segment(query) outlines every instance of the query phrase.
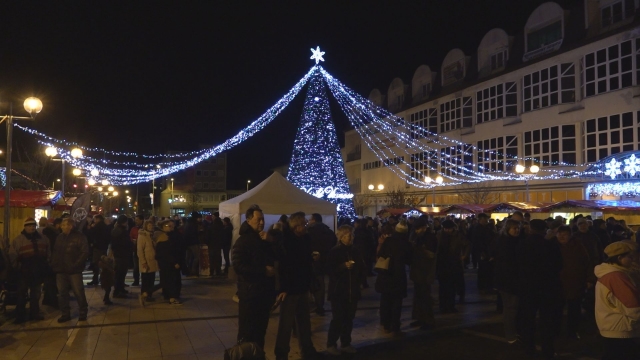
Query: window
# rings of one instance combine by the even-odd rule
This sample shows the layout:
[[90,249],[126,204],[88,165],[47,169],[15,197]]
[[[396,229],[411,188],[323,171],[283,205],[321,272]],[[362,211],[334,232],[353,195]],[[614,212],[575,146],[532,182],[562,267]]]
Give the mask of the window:
[[590,119],[585,121],[583,130],[585,155],[586,162],[595,162],[601,159],[619,152],[637,150],[636,140],[634,137],[636,132],[633,117],[633,113],[629,112],[595,119]]
[[209,184],[208,182],[204,182],[202,185],[203,190],[204,189],[208,189],[209,188]]
[[434,135],[437,134],[437,108],[431,108],[417,112],[410,115],[410,122],[415,126],[410,134],[412,139],[417,139],[424,138],[429,136],[429,134],[422,131],[422,129]]
[[209,176],[209,171],[206,171],[206,169],[203,173],[204,176],[207,177]]
[[203,173],[199,170],[196,171],[196,176],[201,176],[202,174]]
[[462,97],[444,103],[440,105],[440,133],[457,129],[471,127],[472,125],[472,97]]
[[197,189],[201,189],[202,187],[202,183],[200,182],[196,182],[195,187]]
[[[582,60],[582,88],[583,96],[587,97],[615,90],[633,85],[633,41],[629,40],[597,51],[586,55]],[[638,39],[636,39],[636,50],[637,48]]]
[[527,34],[527,52],[530,52],[551,44],[558,40],[562,40],[562,23],[560,20],[556,22],[534,31]]
[[381,166],[381,161],[372,161],[374,162],[364,163],[363,166],[363,171],[369,170],[382,167]]
[[512,117],[517,116],[517,87],[515,82],[502,83],[477,92],[476,101],[476,119],[478,124],[506,117]]
[[400,156],[400,157],[386,159],[383,161],[383,165],[386,167],[392,166],[396,165],[401,164],[404,162],[404,156]]
[[[215,164],[217,163],[217,159],[215,158],[211,158],[210,161],[211,164]],[[223,163],[222,159],[220,159],[221,162],[219,163]]]
[[505,136],[503,137],[493,138],[477,142],[477,154],[478,172],[493,172],[512,171],[517,164],[518,148],[518,138],[515,136]]
[[506,66],[506,62],[508,59],[508,50],[505,49],[495,54],[491,55],[491,71],[493,71],[501,69],[505,67]]
[[438,150],[431,150],[433,151],[415,153],[411,155],[410,164],[410,175],[411,177],[420,181],[424,181],[424,178],[431,175],[432,172],[437,174],[438,158]]
[[446,147],[441,149],[441,155],[440,159],[441,173],[447,176],[458,176],[471,173],[473,172],[473,147],[469,144]]
[[601,8],[601,15],[602,27],[607,27],[611,25],[621,21],[627,18],[634,16],[635,10],[635,0],[624,0],[612,4],[605,7]]
[[217,176],[220,177],[224,177],[225,175],[225,171],[223,170],[218,170],[217,172]]
[[575,102],[575,67],[573,63],[566,63],[557,65],[523,76],[523,111],[526,112],[563,103]]
[[422,85],[422,97],[427,97],[431,91],[431,84],[429,83]]
[[398,96],[397,97],[397,106],[398,108],[402,108],[404,103],[404,95],[400,95]]
[[546,166],[560,166],[560,163],[576,164],[576,137],[574,125],[564,125],[562,126],[557,126],[524,132],[524,155],[527,160],[527,166],[533,165]]

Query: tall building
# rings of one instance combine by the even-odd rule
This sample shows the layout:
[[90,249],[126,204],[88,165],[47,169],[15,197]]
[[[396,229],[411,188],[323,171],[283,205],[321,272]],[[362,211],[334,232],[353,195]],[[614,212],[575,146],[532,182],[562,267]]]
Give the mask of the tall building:
[[[359,214],[370,215],[388,204],[387,190],[399,190],[416,205],[442,205],[469,203],[518,201],[553,202],[571,199],[638,199],[640,195],[640,148],[640,23],[637,0],[585,0],[570,8],[564,8],[554,2],[546,2],[533,11],[519,34],[509,34],[498,27],[486,33],[474,54],[466,54],[458,48],[451,49],[439,66],[420,65],[409,82],[394,78],[385,93],[377,89],[371,91],[368,99],[404,120],[434,134],[410,133],[409,137],[428,145],[434,150],[409,154],[398,159],[381,159],[372,152],[354,128],[346,132],[343,153],[347,175]],[[419,187],[410,185],[388,168],[399,161],[405,171],[417,179],[433,180],[443,174],[445,186],[454,163],[476,173],[513,173],[511,180],[498,180],[453,186]],[[533,164],[548,174],[550,170],[589,170],[589,176],[536,179],[529,173]],[[398,139],[383,139],[379,143],[388,148],[403,147]],[[444,136],[459,142],[454,146],[440,146],[438,139]],[[524,168],[524,173],[515,173],[518,165]],[[377,191],[380,184],[385,190]]]

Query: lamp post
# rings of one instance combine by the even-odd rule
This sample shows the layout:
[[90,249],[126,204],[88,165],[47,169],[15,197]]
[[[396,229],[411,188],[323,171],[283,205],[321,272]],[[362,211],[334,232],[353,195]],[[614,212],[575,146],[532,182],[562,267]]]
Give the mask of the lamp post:
[[540,170],[539,166],[535,165],[530,166],[529,169],[530,173],[528,174],[524,174],[525,170],[526,172],[526,167],[522,165],[518,164],[515,169],[516,173],[520,175],[524,180],[526,188],[526,194],[527,202],[531,202],[530,201],[529,182],[528,184],[529,179],[535,177],[535,176],[539,171]]
[[[385,189],[383,184],[379,184],[378,183],[377,188],[372,184],[370,184],[369,186],[368,184],[368,189],[373,192],[380,192]],[[375,215],[377,215],[378,209],[378,202],[374,194],[375,210]]]
[[[427,185],[431,185],[432,188],[432,208],[436,207],[435,206],[435,190],[436,186],[442,184],[443,180],[442,176],[438,175],[435,179],[435,180],[430,177],[425,177],[425,182]],[[433,182],[437,183],[432,185],[431,184],[433,180]]]
[[173,211],[173,207],[174,191],[174,178],[171,178],[171,198],[169,204],[170,202],[170,216],[172,216]]
[[10,200],[12,164],[11,162],[12,150],[12,140],[13,120],[35,120],[36,115],[41,111],[43,106],[41,101],[35,97],[29,97],[24,101],[23,105],[25,109],[30,116],[26,117],[13,116],[12,105],[10,105],[10,110],[9,115],[4,115],[0,121],[1,122],[6,122],[7,138],[5,178],[6,176],[5,189],[4,218],[3,226],[5,239],[9,240],[10,236],[9,232],[10,226]]
[[[60,161],[62,169],[61,184],[61,188],[63,199],[65,195],[65,188],[66,184],[65,180],[66,176],[65,171],[65,165],[66,161],[62,158],[58,159],[53,158],[58,155],[57,148],[53,147],[47,147],[45,150],[45,154],[50,157],[52,161]],[[74,158],[78,158],[82,157],[82,150],[78,148],[71,149],[71,156]],[[74,169],[74,175],[76,176],[80,175],[80,169]],[[75,175],[77,170],[79,175]]]
[[248,192],[250,183],[251,183],[251,180],[247,180],[246,187],[246,192]]

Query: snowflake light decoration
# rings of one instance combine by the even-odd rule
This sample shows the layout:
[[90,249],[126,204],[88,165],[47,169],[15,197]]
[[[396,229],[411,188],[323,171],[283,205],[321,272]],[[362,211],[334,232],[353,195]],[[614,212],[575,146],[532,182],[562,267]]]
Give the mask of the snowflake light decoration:
[[309,58],[316,61],[316,64],[318,64],[320,60],[324,62],[323,55],[326,53],[321,51],[320,50],[319,46],[316,46],[318,47],[314,50],[315,49],[311,48],[312,54],[313,55]]
[[640,158],[636,158],[635,154],[632,154],[630,157],[624,160],[624,171],[629,173],[632,175],[630,176],[635,176],[636,173],[640,173]]
[[619,162],[614,158],[609,162],[605,164],[606,168],[606,170],[604,174],[611,177],[611,179],[615,179],[617,176],[621,174],[621,172],[620,168],[622,164],[623,163]]

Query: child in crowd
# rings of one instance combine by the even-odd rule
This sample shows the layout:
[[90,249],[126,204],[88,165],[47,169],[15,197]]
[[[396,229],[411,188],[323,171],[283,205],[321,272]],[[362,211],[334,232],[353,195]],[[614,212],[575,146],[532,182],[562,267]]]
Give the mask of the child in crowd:
[[99,265],[101,269],[100,278],[101,287],[105,290],[105,294],[103,299],[104,305],[112,305],[113,303],[110,299],[110,295],[112,287],[114,286],[115,280],[114,262],[113,258],[109,257],[103,254],[100,259]]

